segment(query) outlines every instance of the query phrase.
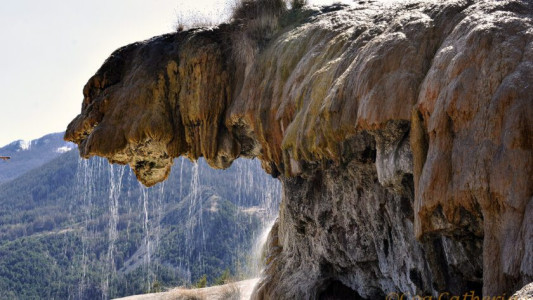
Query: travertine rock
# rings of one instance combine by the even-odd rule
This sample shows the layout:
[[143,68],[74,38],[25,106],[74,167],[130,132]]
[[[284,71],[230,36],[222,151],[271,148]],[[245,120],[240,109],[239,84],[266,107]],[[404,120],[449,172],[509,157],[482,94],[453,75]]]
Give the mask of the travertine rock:
[[211,165],[219,168],[228,167],[236,156],[236,145],[227,137],[228,133],[221,125],[224,112],[231,98],[231,77],[229,73],[227,54],[223,49],[224,43],[221,39],[220,30],[200,30],[166,35],[126,46],[115,51],[85,86],[82,113],[69,124],[65,138],[79,144],[80,154],[84,157],[97,155],[109,158],[110,162],[130,164],[140,181],[149,186],[167,178],[174,157],[185,155],[193,159],[204,156]]
[[515,300],[526,300],[533,299],[533,282],[528,284],[514,294],[512,296],[510,299]]
[[[237,157],[260,157],[266,171],[281,178],[284,190],[279,220],[271,232],[264,278],[255,291],[256,299],[310,299],[346,296],[372,298],[400,291],[412,295],[436,295],[444,290],[458,295],[471,290],[490,295],[510,294],[533,279],[533,87],[533,2],[524,0],[490,1],[458,1],[413,2],[385,7],[376,2],[288,11],[268,22],[269,38],[240,41],[247,21],[161,36],[116,50],[85,87],[82,112],[69,126],[65,138],[79,144],[81,156],[101,155],[113,162],[130,164],[143,184],[151,185],[166,178],[174,156],[184,155],[194,159],[204,155],[212,167],[225,168]],[[272,35],[272,22],[277,22],[279,30]]]

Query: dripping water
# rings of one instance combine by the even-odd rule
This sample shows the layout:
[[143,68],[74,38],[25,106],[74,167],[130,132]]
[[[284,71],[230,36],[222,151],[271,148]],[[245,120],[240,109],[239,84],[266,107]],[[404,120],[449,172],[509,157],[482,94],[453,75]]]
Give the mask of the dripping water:
[[148,197],[149,190],[140,183],[139,182],[140,196],[140,206],[142,209],[142,227],[144,235],[143,240],[143,244],[142,246],[144,250],[143,262],[142,263],[144,267],[146,275],[145,278],[146,284],[146,288],[150,290],[151,284],[151,277],[150,271],[151,255],[152,251],[151,246],[150,229],[149,224],[150,218],[149,220]]
[[106,273],[106,277],[103,294],[108,294],[109,282],[116,274],[116,269],[114,257],[115,251],[115,244],[118,236],[117,227],[119,219],[119,199],[122,188],[122,179],[124,175],[125,166],[122,166],[108,165],[109,179],[109,210],[108,233],[108,240],[107,263],[108,269]]
[[[191,174],[190,191],[188,197],[189,201],[188,206],[188,218],[186,224],[186,232],[184,244],[186,245],[186,256],[187,272],[188,276],[187,281],[190,285],[191,281],[191,262],[195,261],[200,265],[199,270],[202,275],[205,269],[202,254],[205,250],[205,233],[203,223],[203,218],[202,216],[203,212],[200,179],[199,165],[198,162],[194,162],[191,167]],[[197,245],[195,237],[199,234],[201,237],[200,245]],[[201,232],[197,232],[198,229]]]
[[[81,270],[77,291],[77,299],[85,299],[85,293],[90,284],[88,276],[90,272],[99,272],[104,275],[107,270],[94,270],[89,262],[90,255],[94,252],[94,242],[97,236],[97,220],[98,216],[95,211],[99,204],[94,202],[99,198],[98,191],[98,186],[104,183],[104,171],[107,167],[107,163],[102,158],[95,158],[88,160],[79,158],[78,163],[78,167],[76,177],[77,186],[76,193],[76,198],[82,211],[82,225],[79,231],[81,243],[81,256],[80,260]],[[106,277],[101,283],[101,289],[102,291],[101,298],[105,299],[108,286]]]
[[[143,285],[145,290],[149,290],[158,278],[158,251],[162,234],[161,222],[165,214],[165,185],[161,183],[151,188],[146,188],[138,184],[131,171],[125,167],[109,165],[105,159],[93,158],[89,160],[79,159],[77,177],[78,199],[84,215],[81,229],[81,254],[79,259],[82,273],[75,298],[83,299],[90,281],[89,274],[103,274],[104,278],[100,284],[103,299],[109,298],[113,281],[118,272],[118,268],[127,268],[126,264],[118,265],[115,259],[117,251],[118,225],[123,213],[129,216],[124,222],[125,239],[129,240],[130,229],[137,225],[141,233],[136,254],[124,259],[138,260],[140,265],[133,263],[133,267],[140,266],[144,275]],[[258,257],[270,227],[277,215],[277,207],[280,197],[280,188],[277,180],[258,177],[259,164],[258,160],[252,161],[236,160],[231,171],[226,172],[222,180],[231,180],[234,193],[228,195],[237,208],[238,222],[234,228],[238,241],[230,256],[237,276],[241,278],[257,276],[261,268]],[[204,199],[208,193],[202,185],[202,176],[211,176],[203,173],[204,162],[189,164],[183,158],[179,158],[179,179],[179,187],[175,185],[176,197],[170,201],[186,203],[184,237],[177,246],[179,258],[175,267],[180,280],[190,284],[194,276],[204,274],[206,270],[204,253],[206,249],[206,235],[203,212]],[[98,210],[102,205],[109,212],[107,222],[107,248],[104,254],[105,263],[100,266],[92,265],[89,257],[101,242],[98,236],[98,222],[103,218]],[[247,247],[243,241],[249,240],[249,233],[243,231],[244,222],[249,225],[254,217],[258,217],[260,228],[252,231],[254,241]],[[253,213],[244,213],[251,205]],[[139,201],[127,201],[135,198]],[[251,258],[249,252],[255,253]]]
[[77,193],[77,197],[74,198],[81,202],[79,204],[84,212],[84,227],[82,228],[81,239],[82,248],[81,263],[81,277],[78,284],[77,295],[77,299],[83,299],[85,288],[87,272],[87,264],[88,266],[87,257],[88,253],[87,244],[87,236],[88,220],[89,214],[87,209],[88,205],[87,203],[90,196],[83,191],[89,187],[88,177],[89,178],[88,174],[89,169],[87,165],[88,165],[88,161],[81,158],[78,158],[77,172],[76,177],[76,186],[81,191]]
[[[161,223],[164,213],[164,204],[165,186],[164,181],[158,185],[156,192],[156,196],[153,202],[155,204],[154,213],[155,215],[152,226],[154,233],[153,232],[154,238],[153,248],[154,254],[158,250],[160,246],[161,234]],[[151,274],[158,274],[158,266],[156,263],[154,271],[152,270]],[[151,282],[156,281],[155,275]]]
[[[259,226],[251,232],[251,244],[244,243],[240,243],[234,248],[233,259],[233,263],[236,267],[237,273],[243,278],[258,277],[262,268],[261,251],[278,213],[279,201],[281,197],[280,183],[277,179],[261,177],[264,174],[259,174],[261,168],[258,160],[241,160],[234,161],[233,166],[236,170],[233,180],[233,185],[236,192],[236,205],[240,213],[249,219],[238,222],[248,222],[250,225],[254,216],[259,220]],[[238,236],[238,240],[242,241],[246,238],[246,233],[239,228],[240,224],[234,223],[234,230]]]
[[181,158],[180,161],[181,161],[180,168],[179,182],[180,182],[179,196],[180,202],[183,198],[183,194],[182,192],[183,184],[183,170],[184,158]]

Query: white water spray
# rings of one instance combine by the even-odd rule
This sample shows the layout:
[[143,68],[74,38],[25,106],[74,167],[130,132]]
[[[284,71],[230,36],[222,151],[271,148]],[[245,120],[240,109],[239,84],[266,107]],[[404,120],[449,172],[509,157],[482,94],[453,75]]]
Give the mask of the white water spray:
[[[201,190],[199,166],[198,162],[195,162],[191,168],[191,177],[188,211],[188,219],[186,223],[185,246],[186,244],[187,271],[189,275],[188,283],[191,283],[191,269],[190,262],[196,260],[200,266],[200,273],[203,273],[205,269],[202,254],[205,250],[205,233],[203,225],[203,208]],[[197,234],[201,234],[201,241],[199,247],[201,249],[196,249],[197,246],[195,242]],[[200,233],[196,231],[200,229]],[[193,257],[196,253],[197,257]]]
[[107,260],[108,270],[106,273],[106,287],[109,288],[109,282],[116,273],[116,269],[114,257],[115,251],[115,243],[118,237],[117,226],[119,219],[119,199],[122,188],[122,179],[124,175],[125,166],[120,166],[110,165],[108,169],[109,171],[109,211],[108,234],[108,244]]

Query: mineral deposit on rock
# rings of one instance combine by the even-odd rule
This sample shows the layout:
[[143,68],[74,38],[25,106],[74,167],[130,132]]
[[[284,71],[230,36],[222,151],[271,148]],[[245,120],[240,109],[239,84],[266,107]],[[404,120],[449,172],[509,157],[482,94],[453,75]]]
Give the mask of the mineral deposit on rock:
[[215,168],[227,168],[237,157],[259,157],[266,172],[280,178],[284,189],[280,215],[269,237],[264,275],[253,295],[258,299],[377,298],[397,291],[410,295],[437,295],[444,291],[456,296],[472,290],[485,295],[509,295],[533,280],[533,36],[533,2],[527,0],[487,1],[430,1],[386,6],[378,2],[362,1],[357,4],[262,12],[215,27],[189,30],[161,36],[117,49],[85,86],[82,110],[69,126],[65,138],[78,144],[82,157],[100,155],[114,163],[129,164],[146,186],[166,179],[174,158],[183,155],[195,160],[202,155]]

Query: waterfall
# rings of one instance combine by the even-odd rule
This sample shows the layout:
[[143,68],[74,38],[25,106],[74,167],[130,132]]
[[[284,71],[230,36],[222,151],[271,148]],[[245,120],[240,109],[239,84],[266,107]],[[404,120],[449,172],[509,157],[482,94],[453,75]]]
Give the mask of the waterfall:
[[[226,264],[236,278],[256,277],[261,269],[259,254],[270,227],[277,215],[277,209],[280,197],[280,186],[278,181],[261,174],[259,161],[236,160],[230,170],[216,171],[209,169],[203,159],[193,164],[182,158],[176,159],[176,169],[170,184],[161,183],[151,188],[142,187],[128,167],[110,164],[103,158],[92,158],[88,160],[79,159],[74,196],[81,218],[78,222],[80,246],[80,256],[75,258],[80,267],[80,275],[76,289],[75,299],[97,298],[106,299],[118,295],[121,283],[130,284],[125,274],[135,272],[137,278],[142,278],[132,289],[142,286],[142,292],[152,291],[156,281],[161,283],[160,265],[166,273],[170,267],[179,284],[190,284],[203,274],[211,272],[212,266],[207,264],[212,257],[214,244],[209,240],[214,229],[207,221],[218,214],[217,205],[230,205],[235,210],[229,215],[224,211],[225,220],[235,222],[229,224],[230,237],[236,245],[228,252]],[[161,260],[160,248],[168,249],[169,234],[182,234],[180,239],[174,240],[175,265]],[[173,210],[179,217],[174,216],[170,220],[183,220],[177,233],[162,225],[162,220]],[[211,251],[211,257],[205,257],[205,251]],[[131,249],[126,254],[124,245]]]
[[143,260],[143,264],[146,274],[145,278],[146,284],[147,289],[149,290],[151,286],[152,280],[152,276],[150,268],[152,251],[151,246],[151,239],[150,235],[151,233],[149,211],[148,203],[149,199],[149,190],[140,183],[139,182],[140,196],[140,205],[142,208],[142,225],[144,236],[143,241],[144,253]]
[[107,263],[108,269],[106,273],[106,281],[104,287],[103,294],[107,294],[107,290],[109,287],[109,282],[116,273],[116,268],[114,259],[115,247],[115,243],[118,237],[117,226],[119,219],[119,198],[121,194],[122,183],[125,167],[121,166],[110,165],[108,168],[109,176],[109,210],[108,233],[108,242]]
[[[161,223],[164,213],[164,209],[165,201],[164,203],[165,191],[165,186],[164,182],[160,183],[155,191],[157,195],[153,201],[155,208],[153,209],[155,216],[154,216],[152,225],[154,238],[153,249],[154,252],[158,250],[160,246],[161,232]],[[157,265],[155,269],[156,270],[152,270],[151,274],[157,274],[158,270]]]
[[[250,219],[254,214],[259,220],[259,228],[252,232],[252,242],[249,248],[242,248],[246,245],[240,245],[234,249],[235,253],[234,256],[238,271],[244,278],[257,277],[262,269],[261,251],[271,229],[278,214],[278,208],[281,197],[281,189],[279,181],[270,177],[264,176],[260,171],[260,162],[257,160],[247,160],[241,159],[234,162],[232,168],[236,168],[236,173],[233,182],[237,199],[236,203],[241,212],[251,211],[256,213],[248,215]],[[249,199],[256,199],[257,203],[255,207],[247,207]],[[239,224],[235,223],[234,227],[241,239],[243,233],[238,230]],[[241,266],[242,253],[247,253],[245,264]]]
[[256,277],[260,276],[264,266],[264,256],[263,258],[264,248],[271,230],[276,220],[275,218],[271,218],[270,222],[263,223],[261,228],[260,233],[255,240],[252,248],[252,252],[251,265],[249,266],[252,277]]
[[[78,285],[77,294],[77,299],[83,299],[86,281],[87,269],[88,262],[87,261],[87,235],[88,221],[89,213],[87,209],[88,205],[87,204],[90,198],[86,193],[80,192],[78,193],[74,193],[75,195],[74,199],[79,201],[78,205],[79,204],[84,212],[84,226],[82,230],[81,239],[82,248],[81,265],[82,270],[81,273],[81,277]],[[83,190],[87,189],[91,185],[88,181],[88,161],[80,158],[78,158],[77,172],[76,177],[76,188]]]
[[[205,249],[205,233],[203,225],[203,219],[202,215],[203,211],[202,198],[202,193],[200,179],[199,162],[194,162],[191,167],[191,173],[190,192],[188,196],[188,219],[186,223],[186,232],[185,239],[187,264],[187,273],[190,275],[186,282],[191,283],[192,278],[190,278],[191,270],[190,262],[196,260],[200,266],[200,273],[204,272],[204,262],[202,257],[202,253]],[[197,234],[201,235],[200,249],[195,252]],[[196,232],[194,228],[198,228],[201,232]],[[194,257],[196,252],[197,257]]]
[[161,221],[163,216],[165,203],[164,204],[165,187],[164,183],[160,183],[154,187],[148,188],[144,187],[141,183],[138,183],[140,193],[139,200],[139,207],[141,207],[142,215],[143,242],[142,244],[143,256],[142,263],[145,274],[145,286],[147,291],[151,290],[153,284],[157,279],[157,264],[154,264],[153,255],[159,250],[161,234]]
[[180,158],[181,163],[180,164],[180,169],[179,182],[180,186],[179,193],[179,198],[180,200],[183,199],[183,170],[184,158]]
[[259,233],[255,238],[252,251],[252,260],[250,274],[255,277],[259,276],[264,266],[263,257],[262,257],[264,246],[268,238],[269,233],[275,222],[279,211],[279,205],[281,198],[281,189],[280,184],[277,180],[271,179],[262,182],[262,186],[260,198],[261,227],[260,228]]
[[[97,216],[95,212],[96,203],[98,196],[98,186],[103,183],[105,169],[109,168],[107,162],[101,158],[95,158],[88,160],[79,158],[76,179],[77,184],[75,194],[75,200],[81,208],[83,218],[82,222],[83,226],[80,229],[80,235],[82,255],[80,259],[81,271],[77,292],[78,299],[84,299],[86,290],[89,284],[88,274],[92,271],[89,259],[92,252],[93,254],[96,232],[97,229],[95,224]],[[106,299],[106,295],[109,282],[107,276],[101,281],[102,299]],[[117,199],[118,193],[109,194],[109,199],[113,201]],[[95,270],[107,275],[107,270]],[[109,251],[107,258],[112,258],[108,255],[113,251]]]

